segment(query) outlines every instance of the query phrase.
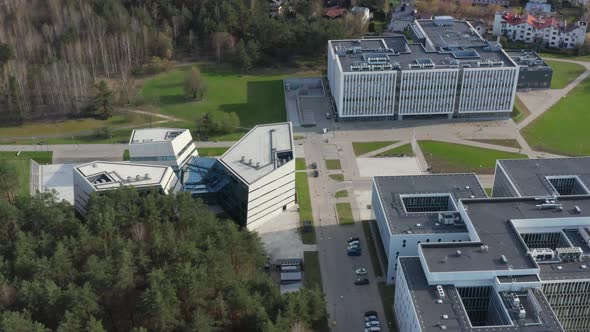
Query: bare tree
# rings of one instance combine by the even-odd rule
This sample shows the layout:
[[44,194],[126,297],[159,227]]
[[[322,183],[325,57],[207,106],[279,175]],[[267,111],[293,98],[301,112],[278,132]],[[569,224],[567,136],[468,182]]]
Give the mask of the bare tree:
[[234,39],[232,35],[227,32],[215,32],[212,36],[212,43],[216,53],[217,62],[221,61],[223,53],[226,52],[232,52],[234,48]]

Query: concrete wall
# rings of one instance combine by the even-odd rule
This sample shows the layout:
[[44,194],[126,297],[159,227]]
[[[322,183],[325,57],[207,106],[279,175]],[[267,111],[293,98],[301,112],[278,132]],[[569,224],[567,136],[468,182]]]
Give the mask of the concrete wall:
[[172,140],[168,141],[149,143],[141,143],[129,144],[130,161],[148,164],[172,166],[176,170],[187,161],[190,156],[197,155],[196,146],[194,145],[190,131],[186,130]]
[[344,73],[344,79],[343,100],[342,107],[338,109],[340,117],[355,117],[378,116],[393,116],[395,109],[395,94],[397,73],[394,71],[384,71],[382,72],[348,72]]

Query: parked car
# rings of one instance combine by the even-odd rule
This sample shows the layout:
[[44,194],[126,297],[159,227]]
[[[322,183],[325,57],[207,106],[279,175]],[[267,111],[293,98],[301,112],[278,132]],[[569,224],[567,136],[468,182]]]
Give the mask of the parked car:
[[350,237],[348,240],[349,243],[355,241],[360,241],[359,237]]
[[361,278],[356,278],[354,281],[354,285],[368,285],[369,283],[369,279],[364,277],[359,277]]
[[362,267],[355,269],[355,274],[358,275],[367,275],[367,271],[366,268]]
[[347,251],[347,255],[350,256],[361,256],[361,249],[359,248],[348,248]]
[[311,168],[315,170],[316,168],[317,170],[317,164],[318,163],[314,162],[311,164]]
[[331,115],[328,111],[325,116],[326,116],[326,119],[331,119],[332,116]]
[[313,171],[313,176],[317,178],[319,175],[319,173],[317,169]]
[[378,318],[377,315],[372,315],[368,316],[365,316],[365,322],[375,321],[376,319],[378,322]]
[[357,241],[350,241],[349,240],[348,245],[351,246],[355,245],[360,246],[360,241],[356,240]]
[[365,315],[366,319],[368,317],[374,316],[376,320],[378,315],[376,311],[367,311],[366,313],[365,311]]
[[381,331],[380,328],[381,327],[376,326],[372,326],[374,327],[365,328],[365,332],[377,332]]
[[380,324],[379,320],[375,319],[375,320],[366,321],[365,323],[365,327],[369,328],[372,327],[376,326],[379,327],[380,325]]

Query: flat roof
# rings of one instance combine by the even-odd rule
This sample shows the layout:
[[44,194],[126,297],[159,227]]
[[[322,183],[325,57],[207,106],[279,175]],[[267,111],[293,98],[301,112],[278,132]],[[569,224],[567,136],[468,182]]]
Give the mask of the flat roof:
[[379,195],[391,230],[393,234],[408,233],[437,233],[468,232],[464,224],[448,225],[439,225],[438,220],[438,212],[424,213],[407,213],[403,206],[402,197],[409,194],[450,194],[457,206],[457,199],[468,198],[486,198],[486,194],[475,174],[448,174],[405,176],[375,176],[374,181]]
[[[422,60],[426,60],[437,69],[458,69],[462,66],[488,68],[492,62],[494,67],[514,67],[514,63],[502,50],[500,46],[485,40],[465,21],[453,20],[451,25],[437,26],[434,20],[418,20],[411,26],[424,38],[413,43],[409,43],[403,35],[394,36],[370,37],[358,40],[335,40],[329,41],[336,54],[344,72],[360,71],[352,67],[364,63],[368,63],[369,58],[380,58],[373,63],[378,66],[382,64],[392,65],[390,69],[384,69],[384,71],[422,70],[418,68],[409,66],[420,64]],[[427,66],[423,69],[429,69],[434,68]],[[361,72],[368,69],[360,69]]]
[[517,189],[521,196],[534,196],[555,195],[553,187],[545,176],[550,176],[577,175],[586,188],[590,188],[590,157],[574,157],[572,158],[531,159],[521,159],[499,160],[497,162],[503,169]]
[[222,162],[249,185],[280,167],[276,154],[285,153],[291,153],[291,158],[294,158],[293,153],[293,143],[291,122],[286,122],[282,123],[257,125],[221,156],[219,160]]
[[145,128],[143,129],[137,129],[133,130],[129,143],[130,144],[137,144],[156,143],[168,141],[171,141],[179,135],[188,130],[189,129],[169,128]]
[[518,66],[523,67],[534,69],[539,69],[552,70],[550,66],[533,50],[527,49],[510,49],[505,51],[510,57]]
[[151,187],[164,185],[169,177],[174,174],[171,168],[167,166],[163,166],[121,162],[117,162],[95,161],[93,162],[77,166],[74,169],[78,172],[94,187],[96,191],[114,189],[122,186],[129,185],[136,187]]
[[[562,264],[537,264],[529,254],[517,231],[511,221],[525,219],[548,219],[586,217],[590,216],[590,196],[560,196],[556,202],[562,205],[563,209],[541,209],[536,206],[541,203],[533,197],[522,198],[465,199],[461,202],[465,209],[468,217],[481,242],[446,243],[434,244],[420,244],[423,255],[431,272],[480,271],[490,271],[494,270],[503,271],[527,269],[537,269],[542,265],[541,269],[546,270],[545,266]],[[567,279],[568,268],[554,271]],[[571,276],[579,276],[580,262],[572,264],[577,266],[576,274]],[[487,251],[481,251],[481,245],[487,245]],[[507,258],[506,264],[501,261],[501,255]],[[576,205],[581,209],[580,213],[575,212]],[[457,255],[457,250],[461,250],[461,255]],[[590,277],[590,272],[584,273]],[[541,279],[545,279],[541,273]]]
[[[440,299],[435,285],[429,285],[418,257],[400,257],[399,262],[404,272],[413,304],[423,332],[441,332],[441,325],[445,326],[447,331],[480,331],[484,332],[495,331],[547,332],[552,331],[563,331],[541,290],[533,289],[532,294],[541,307],[539,324],[529,324],[534,318],[529,316],[522,320],[515,320],[511,317],[514,325],[508,326],[470,327],[468,317],[456,288],[451,285],[442,285],[445,296],[440,304],[436,301]],[[527,296],[519,297],[526,307],[527,301]],[[445,320],[442,315],[448,316]]]

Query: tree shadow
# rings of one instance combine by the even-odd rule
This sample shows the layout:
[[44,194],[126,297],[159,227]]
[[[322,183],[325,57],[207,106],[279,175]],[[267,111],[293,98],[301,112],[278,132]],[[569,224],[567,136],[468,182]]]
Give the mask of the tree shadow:
[[282,80],[268,80],[266,81],[251,81],[247,82],[247,99],[245,103],[233,104],[223,104],[219,106],[220,110],[224,112],[235,112],[239,117],[242,126],[253,126],[259,124],[286,121],[286,111],[285,106]]

